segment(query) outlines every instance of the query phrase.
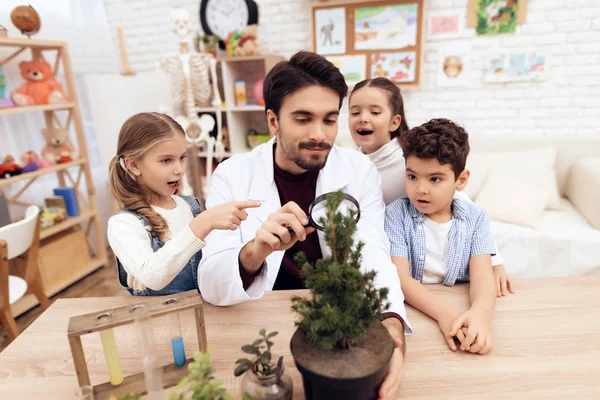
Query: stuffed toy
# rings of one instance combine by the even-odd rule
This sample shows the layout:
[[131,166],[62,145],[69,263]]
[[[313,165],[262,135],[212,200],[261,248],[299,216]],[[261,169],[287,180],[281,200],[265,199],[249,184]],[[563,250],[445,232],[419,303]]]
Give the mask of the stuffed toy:
[[45,128],[41,130],[46,142],[46,143],[41,153],[42,158],[49,161],[53,164],[61,162],[66,162],[67,156],[72,160],[75,156],[75,149],[68,135],[68,130],[63,128]]
[[228,56],[249,56],[256,55],[259,43],[257,39],[257,33],[258,25],[249,25],[243,28],[241,32],[233,32],[226,38],[226,48]]
[[21,174],[22,170],[16,163],[14,157],[8,154],[4,159],[3,164],[0,165],[0,179],[7,178],[17,175]]
[[23,166],[23,168],[22,172],[25,173],[35,171],[39,169],[40,168],[39,163],[39,158],[37,154],[35,152],[31,151],[27,151],[21,155],[21,162]]
[[21,75],[27,82],[22,85],[13,93],[12,98],[15,104],[21,106],[47,104],[53,104],[65,102],[66,98],[62,90],[61,84],[53,78],[52,69],[49,63],[39,60],[37,61],[24,61],[19,64]]

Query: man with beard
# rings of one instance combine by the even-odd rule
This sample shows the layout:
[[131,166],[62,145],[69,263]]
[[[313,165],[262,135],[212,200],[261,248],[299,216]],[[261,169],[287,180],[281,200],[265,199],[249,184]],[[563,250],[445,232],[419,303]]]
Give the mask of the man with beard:
[[390,371],[380,391],[380,399],[392,399],[397,395],[403,370],[404,334],[412,332],[406,318],[402,291],[396,269],[391,262],[388,239],[384,230],[384,203],[382,197],[380,176],[368,157],[354,150],[333,145],[338,132],[338,117],[347,88],[344,77],[334,65],[321,56],[301,50],[288,61],[279,62],[266,76],[263,88],[267,121],[274,138],[249,153],[239,154],[220,164],[212,176],[207,199],[207,208],[235,200],[259,200],[261,207],[240,211],[232,225],[240,223],[239,229],[231,231],[213,231],[205,241],[210,244],[203,249],[203,257],[198,270],[199,289],[206,301],[216,305],[230,305],[262,297],[266,290],[303,289],[304,282],[298,266],[293,259],[300,250],[313,262],[331,253],[322,234],[308,225],[308,208],[316,196],[341,189],[359,201],[361,213],[354,240],[364,242],[362,261],[363,271],[376,269],[375,287],[388,287],[391,306],[383,322],[394,339],[396,347],[390,366]]

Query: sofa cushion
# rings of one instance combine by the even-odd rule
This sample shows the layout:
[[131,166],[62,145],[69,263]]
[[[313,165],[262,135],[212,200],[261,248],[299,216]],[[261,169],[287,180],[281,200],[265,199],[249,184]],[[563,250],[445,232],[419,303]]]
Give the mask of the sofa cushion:
[[489,170],[482,188],[475,201],[477,205],[485,209],[490,219],[536,228],[539,224],[550,195],[549,191],[544,186],[534,171],[527,171],[519,173],[514,169],[507,169],[496,166]]
[[[488,185],[487,190],[516,192],[525,189],[520,183],[533,183],[538,190],[542,190],[546,198],[545,207],[551,209],[560,209],[560,197],[556,179],[554,166],[556,162],[557,152],[556,148],[542,148],[529,151],[486,153],[475,153],[468,156],[467,167],[471,171],[471,176],[465,190],[466,194],[472,199],[476,201],[485,184],[501,185],[501,188],[492,188]],[[495,171],[493,176],[503,178],[501,183],[493,183],[493,179],[488,176],[491,170]]]
[[539,225],[536,229],[497,221],[491,221],[491,228],[500,252],[504,258],[506,270],[512,278],[556,277],[575,276],[592,272],[600,267],[600,231],[591,227],[577,210],[568,200],[563,198],[561,202],[562,210],[545,210],[542,216]]

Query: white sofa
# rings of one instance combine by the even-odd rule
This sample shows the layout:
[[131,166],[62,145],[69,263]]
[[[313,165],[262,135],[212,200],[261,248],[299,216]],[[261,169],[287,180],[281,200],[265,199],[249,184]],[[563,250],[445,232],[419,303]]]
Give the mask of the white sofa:
[[535,228],[493,220],[491,224],[493,233],[509,274],[516,278],[551,277],[571,276],[596,273],[600,273],[600,140],[551,140],[545,139],[527,140],[516,138],[479,138],[470,137],[471,155],[487,155],[491,153],[518,152],[551,147],[557,149],[555,169],[561,209],[555,210],[545,209]]

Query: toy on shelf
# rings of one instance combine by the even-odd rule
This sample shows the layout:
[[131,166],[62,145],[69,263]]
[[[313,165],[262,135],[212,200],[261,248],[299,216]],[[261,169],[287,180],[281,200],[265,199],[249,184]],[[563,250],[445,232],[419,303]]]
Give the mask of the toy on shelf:
[[30,37],[38,32],[41,27],[41,21],[39,15],[33,7],[29,5],[30,6],[18,6],[13,9],[11,13],[11,20],[14,26],[21,31],[21,33]]
[[22,170],[16,162],[14,157],[8,154],[4,159],[3,164],[0,165],[0,179],[7,178],[21,174]]
[[244,80],[240,79],[239,79],[235,81],[235,92],[236,106],[239,107],[243,107],[247,106],[247,97],[246,88]]
[[248,146],[252,149],[253,149],[259,145],[267,142],[270,140],[271,136],[269,132],[259,132],[254,129],[250,129],[247,134],[247,138]]
[[67,216],[65,208],[45,208],[40,211],[41,219],[41,229],[46,229],[54,226],[66,220]]
[[253,87],[253,93],[255,98],[260,106],[264,106],[265,102],[263,96],[263,87],[264,79],[261,79],[255,83]]
[[20,106],[33,105],[54,104],[66,102],[66,98],[61,85],[55,78],[50,64],[40,58],[39,60],[23,61],[19,64],[21,75],[27,82],[22,85],[13,93],[12,98],[15,103]]
[[[179,341],[181,329],[174,325],[180,323],[178,313],[188,310],[194,311],[196,334],[200,351],[206,352],[207,341],[202,298],[196,293],[186,292],[166,297],[156,298],[131,305],[73,317],[69,320],[68,337],[79,386],[83,387],[91,384],[85,355],[81,339],[82,335],[100,333],[106,360],[109,371],[110,381],[93,387],[95,398],[107,399],[116,390],[123,393],[148,393],[150,399],[163,397],[158,396],[161,388],[174,386],[183,377],[187,375],[188,369],[183,366],[193,360],[189,359],[181,360],[185,355]],[[142,355],[143,372],[125,377],[122,372],[117,345],[113,329],[123,326],[136,324]],[[174,363],[161,367],[157,365],[157,355],[153,340],[152,319],[165,315],[169,317],[169,321],[173,351]]]
[[6,77],[0,65],[0,108],[3,108],[14,107],[15,105],[11,98],[9,97],[8,96],[6,80]]
[[63,162],[67,162],[67,156],[71,162],[75,157],[75,148],[68,135],[68,129],[60,127],[42,128],[42,133],[46,141],[46,143],[41,153],[42,158],[49,161],[53,164]]
[[258,54],[257,49],[259,45],[257,35],[258,25],[248,25],[243,28],[241,32],[231,32],[225,40],[227,56],[231,57],[252,56]]
[[21,155],[21,162],[23,166],[22,171],[24,173],[36,171],[40,168],[38,155],[32,151],[27,151]]

